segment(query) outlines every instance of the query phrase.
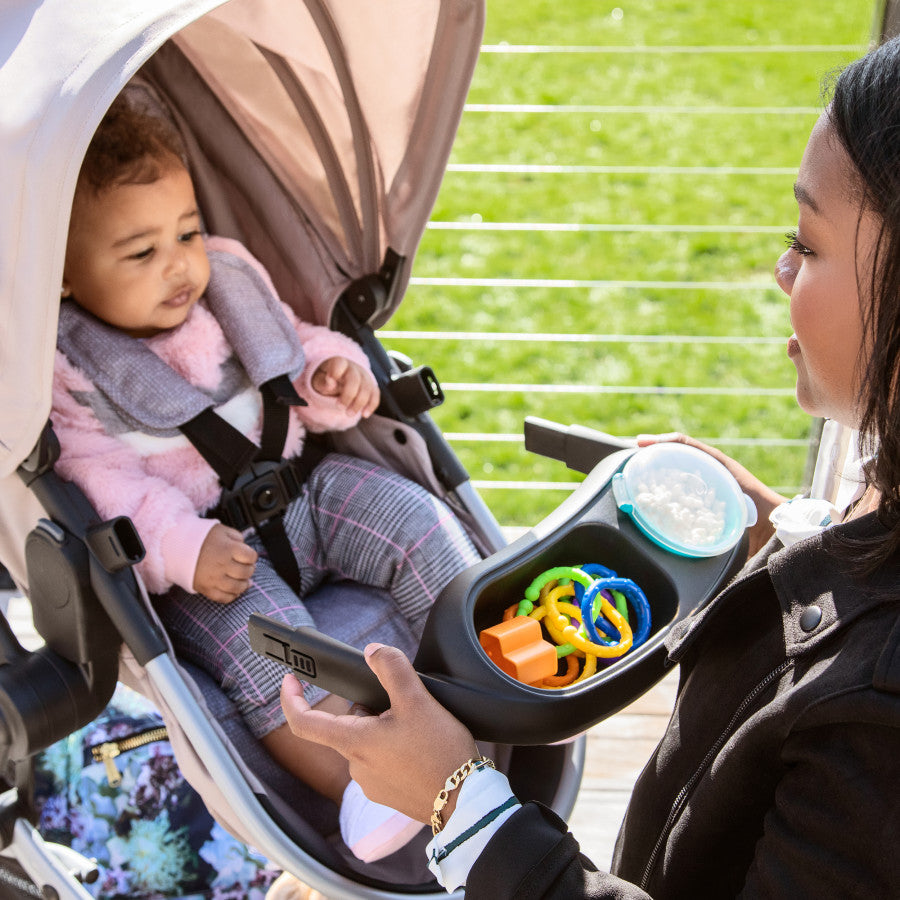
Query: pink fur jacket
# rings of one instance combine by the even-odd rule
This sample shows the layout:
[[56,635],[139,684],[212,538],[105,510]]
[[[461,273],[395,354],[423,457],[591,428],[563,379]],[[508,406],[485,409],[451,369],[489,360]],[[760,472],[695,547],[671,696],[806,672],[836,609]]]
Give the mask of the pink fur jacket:
[[[216,521],[200,514],[216,504],[222,490],[215,473],[184,436],[158,437],[136,431],[113,435],[107,433],[91,405],[83,400],[95,390],[84,374],[57,350],[54,376],[52,423],[62,448],[56,471],[82,489],[103,519],[125,514],[132,519],[148,552],[137,568],[151,592],[162,593],[174,584],[192,592],[196,565],[203,542]],[[360,416],[346,413],[334,398],[319,395],[311,388],[311,376],[325,359],[341,355],[369,369],[365,354],[356,342],[327,328],[301,322],[287,306],[283,305],[299,336],[305,356],[306,365],[294,385],[309,406],[293,407],[284,456],[296,456],[301,450],[306,429],[315,432],[343,430],[356,424]],[[178,373],[197,386],[211,391],[221,384],[222,365],[233,355],[221,329],[202,300],[193,307],[183,325],[145,340],[147,346]],[[248,383],[215,411],[255,442],[259,442],[262,406],[259,392]],[[207,249],[230,252],[250,262],[272,287],[267,273],[242,245],[227,238],[208,237]]]

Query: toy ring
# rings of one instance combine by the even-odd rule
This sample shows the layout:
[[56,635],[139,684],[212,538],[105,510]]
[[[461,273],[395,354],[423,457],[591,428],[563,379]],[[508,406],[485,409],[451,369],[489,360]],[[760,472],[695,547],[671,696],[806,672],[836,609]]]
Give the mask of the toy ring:
[[[620,640],[621,636],[617,629],[602,615],[601,606],[595,594],[585,602],[586,593],[582,593],[580,603],[583,624],[588,637],[593,641],[599,643],[616,643]],[[611,603],[615,602],[620,614],[622,610],[619,600],[624,600],[623,595],[617,591],[612,591],[602,587],[599,593]]]
[[[631,579],[617,578],[598,578],[586,592],[581,602],[582,619],[589,634],[591,634],[591,626],[595,617],[596,600],[601,598],[601,605],[608,602],[601,592],[607,590],[620,593],[630,600],[634,609],[636,621],[633,634],[633,647],[640,646],[649,636],[651,622],[649,602],[641,589]],[[609,618],[615,623],[611,616]]]
[[[614,570],[599,564],[589,563],[584,565],[552,567],[532,580],[520,601],[504,609],[501,624],[482,630],[479,640],[489,657],[506,673],[533,686],[556,689],[584,681],[597,673],[599,658],[611,662],[646,641],[650,630],[650,608],[643,591],[630,579],[619,577]],[[544,638],[534,624],[528,624],[529,618],[542,626]],[[564,659],[565,671],[560,674],[560,664]],[[629,606],[633,614],[633,623],[629,621]]]
[[567,672],[563,675],[549,676],[544,678],[542,684],[545,687],[563,687],[575,681],[578,674],[578,664],[577,659],[570,654],[567,658]]
[[[551,611],[546,602],[531,612],[530,617],[543,622],[546,629],[557,644],[557,653],[559,657],[566,656],[576,651],[576,647],[563,636],[561,628],[556,623],[552,621],[548,615]],[[553,589],[554,599],[560,596],[572,596],[571,584]],[[581,610],[573,604],[563,603],[562,607],[567,607],[570,614],[580,620]],[[562,611],[557,608],[556,618],[559,618]],[[566,626],[570,623],[566,621]]]
[[531,584],[525,591],[525,599],[534,602],[539,599],[541,590],[552,581],[557,581],[563,577],[582,585],[586,590],[590,587],[594,580],[580,568],[567,566],[553,568],[546,571],[533,580]]
[[621,656],[631,648],[633,638],[631,629],[624,617],[598,591],[593,595],[600,597],[602,611],[619,630],[620,640],[613,645],[595,643],[584,638],[576,627],[566,620],[557,607],[555,593],[562,588],[551,591],[545,601],[548,611],[545,624],[557,642],[567,641],[587,654],[606,658]]
[[[592,640],[601,642],[597,628],[614,642],[618,641],[620,636],[617,630],[601,616],[595,614],[593,622],[584,621]],[[594,578],[615,578],[618,574],[613,570],[600,564],[589,563],[578,567],[583,571]],[[623,598],[617,598],[613,596],[617,609],[628,621],[627,605]],[[579,583],[575,583],[575,590],[576,601],[580,606],[586,589]],[[591,635],[591,625],[595,626]]]

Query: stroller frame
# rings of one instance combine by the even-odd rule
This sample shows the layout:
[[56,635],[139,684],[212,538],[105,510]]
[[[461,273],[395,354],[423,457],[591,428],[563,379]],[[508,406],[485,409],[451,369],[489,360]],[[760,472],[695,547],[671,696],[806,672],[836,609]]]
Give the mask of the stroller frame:
[[[231,0],[103,0],[26,0],[5,16],[0,86],[10,101],[0,113],[0,140],[11,160],[11,213],[0,222],[0,295],[10,318],[1,336],[0,557],[29,597],[44,648],[25,652],[5,622],[0,629],[0,759],[11,786],[0,802],[0,833],[5,855],[15,857],[34,882],[67,899],[89,896],[78,881],[91,867],[66,848],[45,844],[36,830],[31,769],[34,754],[94,718],[105,707],[119,678],[144,692],[178,728],[169,735],[180,762],[216,819],[282,867],[334,898],[431,896],[436,888],[412,877],[407,885],[376,869],[362,874],[300,844],[322,840],[284,804],[280,807],[208,713],[201,692],[174,656],[133,566],[141,544],[126,518],[102,523],[81,494],[54,473],[54,440],[47,426],[58,298],[69,211],[82,155],[105,109],[140,70],[140,88],[159,94],[185,138],[201,207],[210,230],[243,240],[270,271],[281,296],[306,320],[331,323],[363,344],[383,393],[383,415],[339,438],[339,449],[381,461],[418,480],[450,503],[486,555],[505,546],[499,527],[427,413],[442,397],[434,373],[386,353],[373,334],[402,300],[418,241],[436,196],[480,45],[484,14],[483,0],[390,0],[394,12],[353,10],[334,0]],[[546,785],[536,795],[566,817],[573,807],[583,765],[584,739],[559,748],[526,747],[521,772],[539,771]],[[274,148],[252,145],[259,119],[230,71],[237,42],[247,63],[266,62],[266,98],[278,92],[281,111],[300,117],[273,138]],[[387,107],[367,111],[385,98],[373,72],[389,81]],[[183,81],[200,93],[191,97],[177,94]],[[521,775],[517,787],[524,796],[535,795]],[[355,601],[333,587],[335,604]],[[225,108],[229,90],[238,95],[235,107]],[[400,139],[388,133],[397,121],[403,125]],[[395,60],[385,69],[386,47]]]

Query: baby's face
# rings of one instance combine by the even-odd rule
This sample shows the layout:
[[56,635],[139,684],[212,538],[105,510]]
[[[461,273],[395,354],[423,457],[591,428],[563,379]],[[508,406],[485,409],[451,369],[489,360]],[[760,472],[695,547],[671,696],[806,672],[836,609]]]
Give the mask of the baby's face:
[[62,292],[100,319],[135,337],[147,337],[180,325],[206,289],[211,271],[200,232],[200,220],[191,179],[184,167],[174,165],[165,169],[161,177],[150,184],[121,184],[105,190],[98,195],[84,194],[76,198],[67,246]]

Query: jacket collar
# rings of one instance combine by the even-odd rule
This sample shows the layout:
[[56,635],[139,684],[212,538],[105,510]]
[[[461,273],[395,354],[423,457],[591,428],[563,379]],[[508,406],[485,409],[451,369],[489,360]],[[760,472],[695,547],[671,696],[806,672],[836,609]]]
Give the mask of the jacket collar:
[[870,610],[887,603],[896,603],[900,595],[900,560],[896,555],[887,561],[874,575],[864,578],[853,573],[848,563],[848,552],[839,542],[844,537],[863,542],[876,539],[887,534],[874,512],[855,520],[835,526],[793,546],[774,553],[769,557],[768,568],[773,585],[782,607],[786,651],[789,656],[797,655],[827,639],[836,631]]
[[869,610],[900,599],[900,556],[891,558],[876,575],[863,580],[849,571],[846,551],[838,545],[842,535],[860,540],[873,539],[885,534],[885,528],[879,523],[875,512],[850,522],[833,526],[786,549],[777,538],[773,538],[708,606],[674,626],[666,641],[670,661],[676,662],[685,654],[713,617],[730,608],[731,602],[747,602],[749,594],[759,593],[761,601],[770,592],[764,582],[769,581],[781,607],[786,653],[789,658],[806,652]]

